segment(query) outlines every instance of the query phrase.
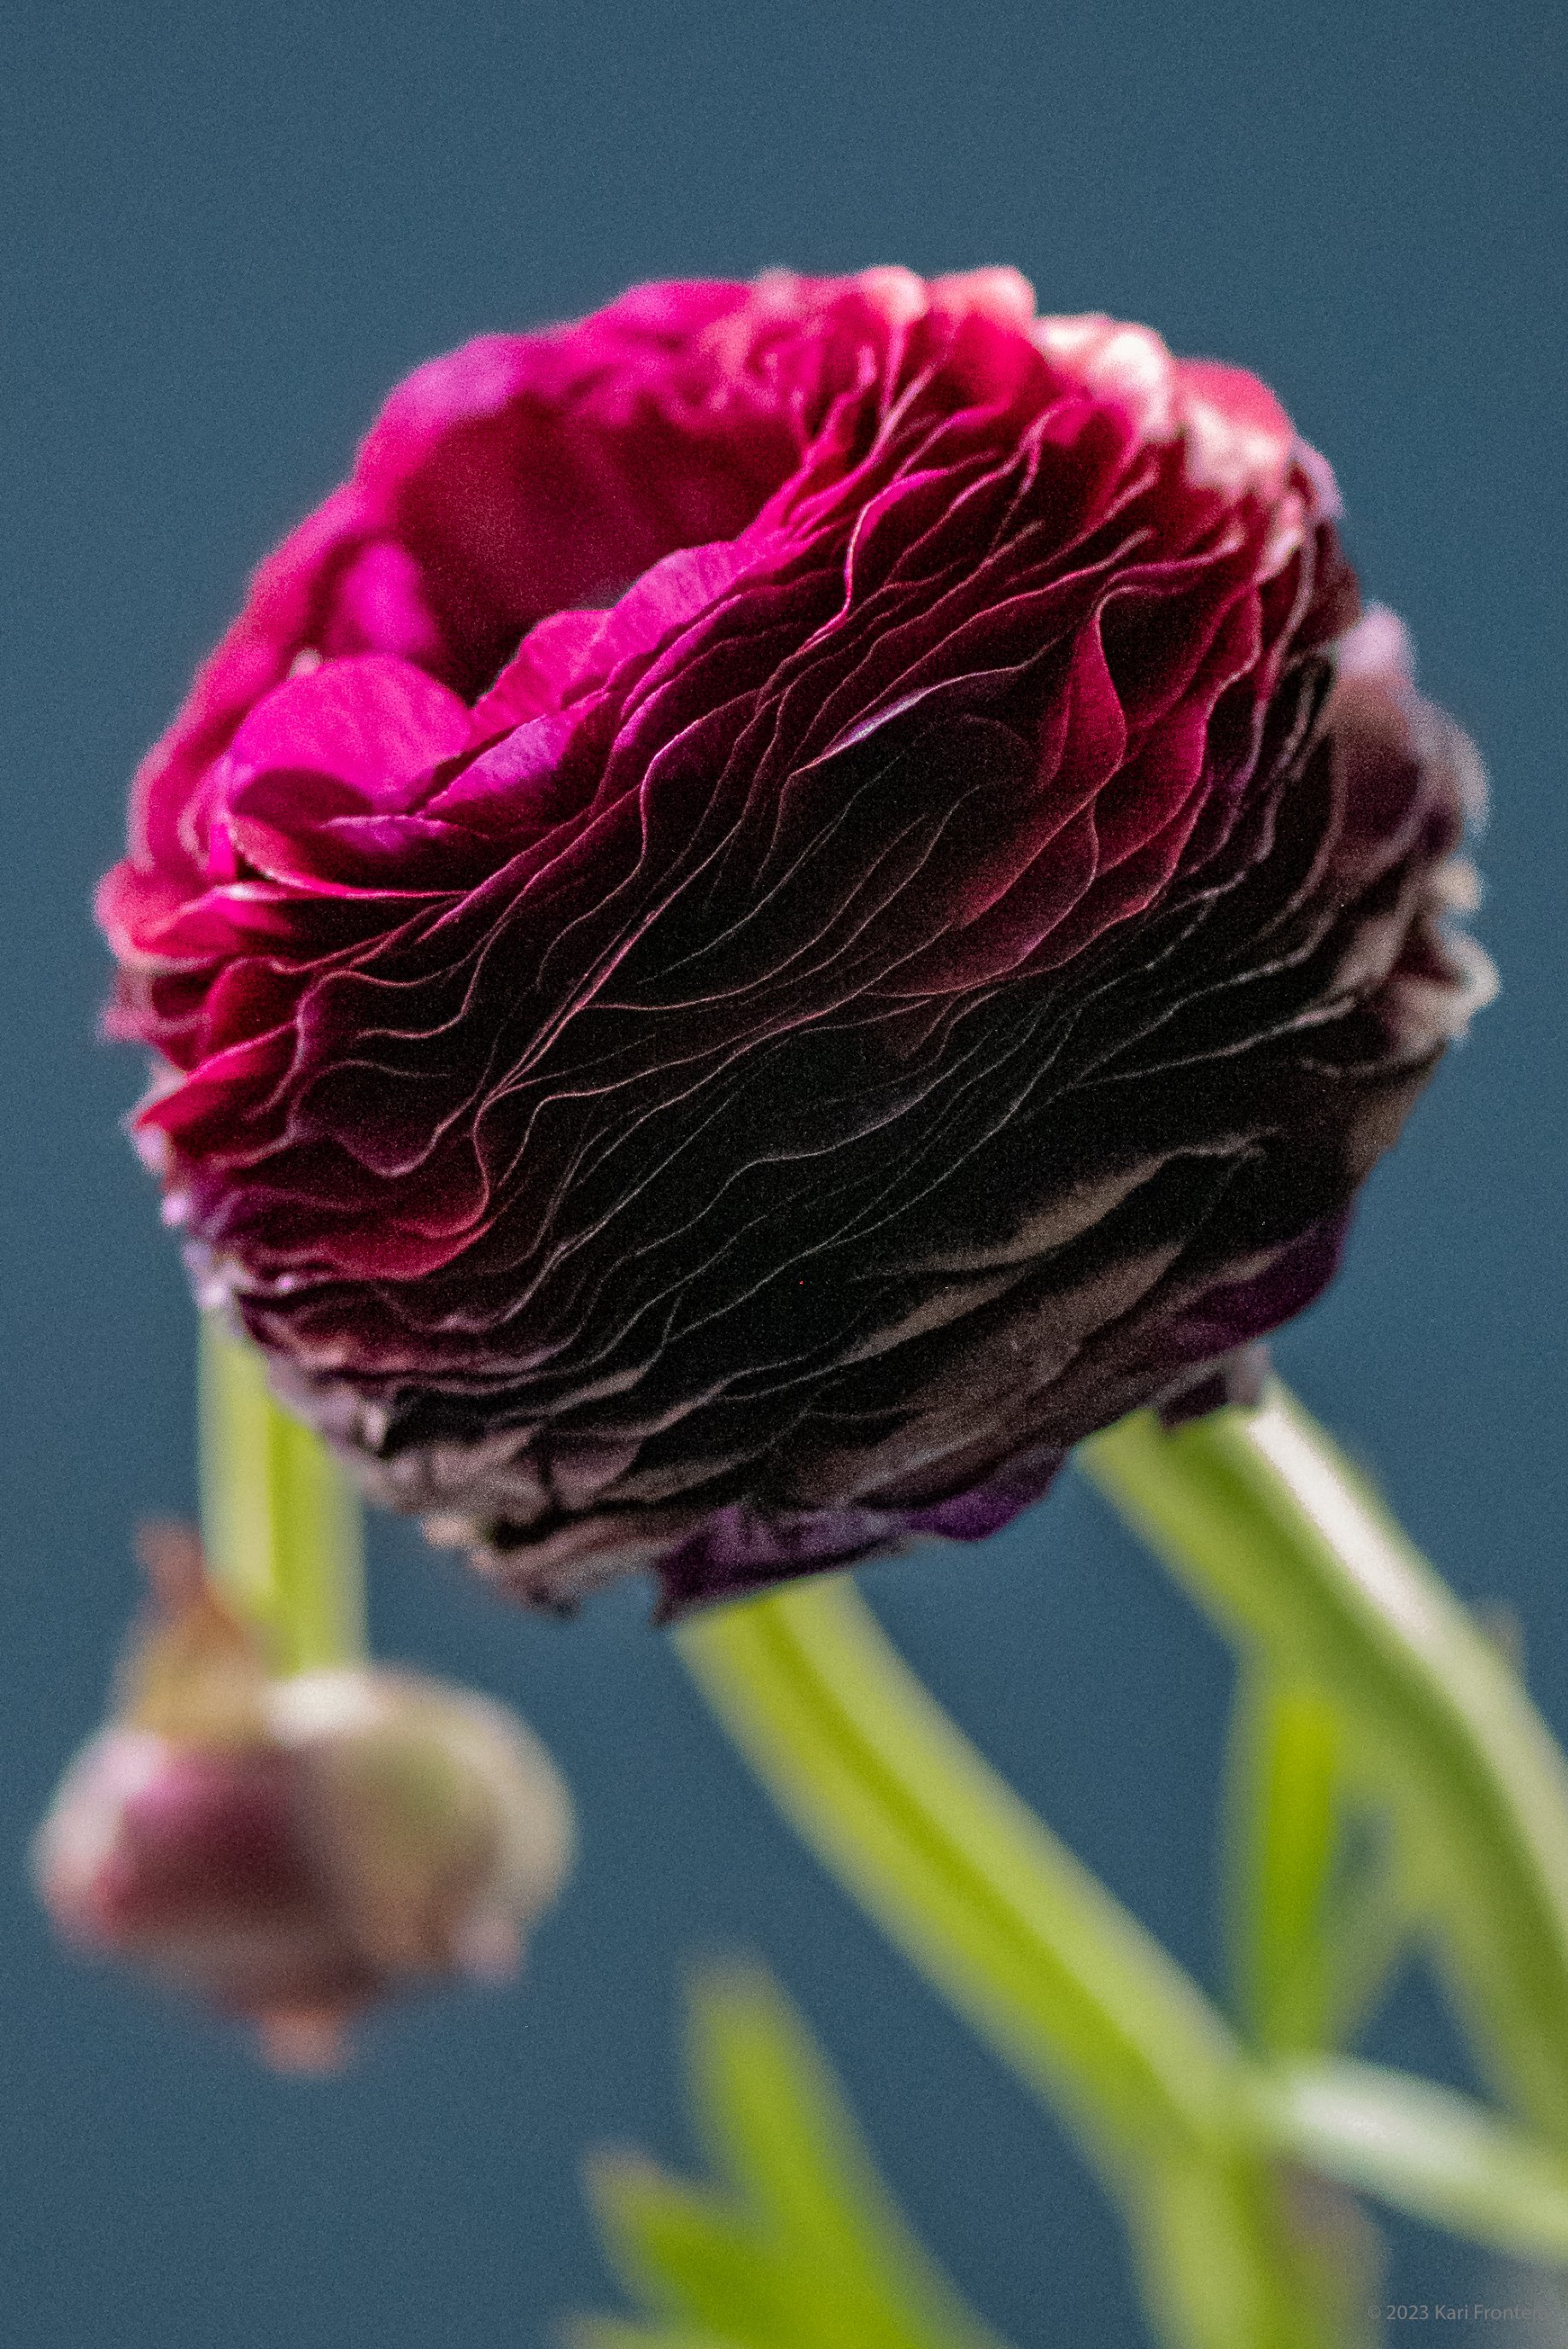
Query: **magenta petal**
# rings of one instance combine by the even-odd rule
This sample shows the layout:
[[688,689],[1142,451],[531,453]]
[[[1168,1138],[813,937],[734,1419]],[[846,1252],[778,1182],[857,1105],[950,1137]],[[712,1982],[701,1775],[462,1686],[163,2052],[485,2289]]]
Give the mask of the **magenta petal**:
[[333,778],[368,807],[406,805],[409,788],[442,761],[463,750],[470,738],[470,715],[459,698],[415,667],[386,656],[367,655],[330,663],[276,687],[253,710],[238,731],[227,757],[224,802],[232,810],[253,778],[272,771]]
[[330,657],[377,651],[433,669],[441,667],[445,652],[441,633],[424,595],[419,567],[412,554],[394,541],[381,538],[366,545],[342,573],[322,634],[322,649]]

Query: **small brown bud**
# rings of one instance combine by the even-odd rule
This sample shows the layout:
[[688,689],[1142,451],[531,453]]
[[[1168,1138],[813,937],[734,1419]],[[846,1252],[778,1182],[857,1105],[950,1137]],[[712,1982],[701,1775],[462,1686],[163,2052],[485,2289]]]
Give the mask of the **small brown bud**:
[[122,1671],[119,1711],[71,1763],[34,1843],[34,1868],[42,1902],[65,1938],[91,1953],[133,1961],[164,1982],[256,2023],[267,2058],[284,2069],[329,2069],[344,2059],[347,2019],[382,1996],[456,1975],[495,1981],[517,1970],[525,1930],[559,1891],[569,1864],[573,1831],[568,1794],[544,1750],[515,1716],[488,1700],[413,1672],[356,1665],[271,1678],[254,1638],[204,1580],[192,1537],[162,1531],[146,1544],[160,1615],[132,1643]]

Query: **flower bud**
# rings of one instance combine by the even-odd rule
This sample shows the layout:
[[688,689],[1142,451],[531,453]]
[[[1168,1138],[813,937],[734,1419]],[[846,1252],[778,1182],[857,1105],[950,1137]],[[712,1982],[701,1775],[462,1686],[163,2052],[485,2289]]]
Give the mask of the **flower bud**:
[[41,1899],[61,1934],[88,1952],[133,1961],[161,1982],[256,2023],[266,2056],[282,2068],[328,2069],[343,2058],[346,2020],[384,1995],[455,1975],[498,1981],[516,1971],[524,1930],[554,1899],[570,1862],[571,1816],[568,1795],[544,1749],[499,1704],[418,1674],[357,1665],[271,1678],[253,1636],[203,1581],[193,1538],[164,1535],[154,1543],[161,1614],[132,1647],[117,1713],[71,1763],[35,1841],[34,1868]]

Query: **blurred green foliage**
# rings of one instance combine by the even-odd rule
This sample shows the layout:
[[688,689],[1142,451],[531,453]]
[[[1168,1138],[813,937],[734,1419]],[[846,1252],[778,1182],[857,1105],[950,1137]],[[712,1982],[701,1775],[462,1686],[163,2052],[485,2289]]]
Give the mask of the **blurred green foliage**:
[[841,2091],[800,2020],[765,1972],[733,1967],[703,1975],[692,1992],[686,2059],[692,2114],[714,2169],[712,2182],[688,2183],[637,2154],[600,2154],[589,2168],[590,2195],[613,2265],[651,2321],[645,2325],[596,2317],[575,2321],[567,2334],[572,2349],[1003,2349],[997,2336],[965,2308],[908,2228],[875,2170]]

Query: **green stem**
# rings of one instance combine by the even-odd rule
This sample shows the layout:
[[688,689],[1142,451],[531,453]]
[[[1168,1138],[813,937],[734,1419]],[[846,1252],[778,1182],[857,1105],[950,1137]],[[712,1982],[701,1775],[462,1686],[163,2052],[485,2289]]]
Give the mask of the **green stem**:
[[1494,1642],[1440,1581],[1299,1405],[1276,1385],[1257,1410],[1229,1409],[1169,1433],[1146,1412],[1088,1441],[1078,1455],[1086,1471],[1226,1634],[1284,1675],[1313,1682],[1329,1695],[1346,1723],[1347,1768],[1372,1799],[1387,1804],[1420,1879],[1443,1887],[1430,1920],[1480,2054],[1512,2105],[1558,2147],[1568,2147],[1568,1764]]
[[1342,2057],[1291,2060],[1254,2076],[1253,2106],[1263,2142],[1344,2185],[1373,2195],[1429,2225],[1445,2227],[1507,2256],[1559,2268],[1568,2267],[1568,2159],[1460,2095],[1427,2081]]
[[362,1510],[356,1492],[315,1433],[281,1409],[270,1392],[259,1354],[231,1338],[213,1315],[202,1316],[199,1378],[202,1530],[209,1571],[232,1603],[263,1634],[274,1670],[284,1674],[361,1660],[366,1651]]
[[1326,1913],[1341,1842],[1341,1732],[1337,1714],[1317,1689],[1257,1666],[1244,1666],[1238,1678],[1229,1743],[1223,1844],[1226,1921],[1234,2009],[1250,2044],[1267,2053],[1323,2046],[1327,2041],[1332,1992]]
[[1065,2114],[1128,2214],[1151,2310],[1169,2339],[1194,2349],[1317,2349],[1364,2335],[1322,2315],[1321,2274],[1308,2273],[1291,2234],[1272,2162],[1256,2147],[1242,2059],[1223,2023],[1184,1973],[987,1766],[903,1664],[847,1580],[816,1581],[696,1617],[676,1634],[685,1659],[719,1718],[787,1816],[854,1896],[1030,2085]]
[[1397,1844],[1389,1837],[1387,1848],[1336,1891],[1325,1927],[1328,2001],[1319,2045],[1326,2049],[1348,2048],[1369,2023],[1405,1959],[1431,1946],[1429,1913],[1433,1906]]

